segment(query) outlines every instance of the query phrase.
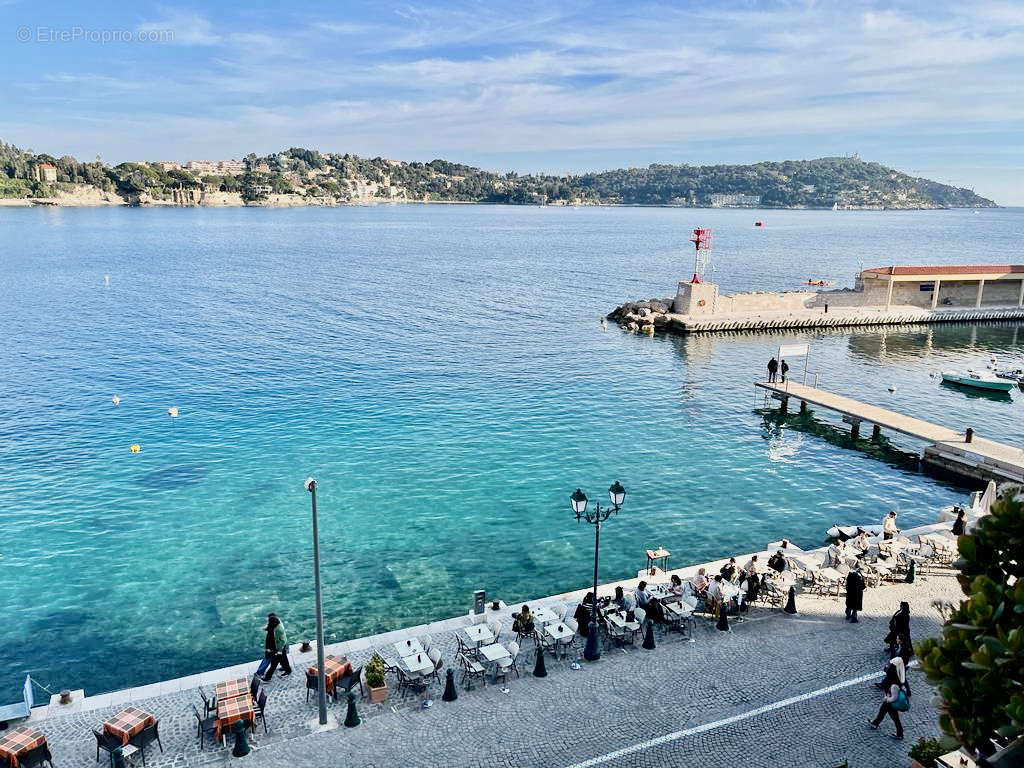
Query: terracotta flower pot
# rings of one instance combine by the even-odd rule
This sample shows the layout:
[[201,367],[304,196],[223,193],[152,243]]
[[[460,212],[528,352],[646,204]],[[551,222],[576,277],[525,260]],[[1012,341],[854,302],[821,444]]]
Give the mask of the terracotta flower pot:
[[369,692],[369,698],[372,703],[381,703],[387,698],[388,692],[388,687],[386,684],[380,687],[375,687],[367,685]]

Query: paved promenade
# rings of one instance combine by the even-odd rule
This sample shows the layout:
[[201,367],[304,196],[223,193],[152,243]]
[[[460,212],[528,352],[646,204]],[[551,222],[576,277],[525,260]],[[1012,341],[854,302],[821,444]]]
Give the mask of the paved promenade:
[[[659,766],[666,765],[737,766],[838,766],[847,758],[852,766],[904,765],[914,739],[938,734],[936,713],[928,704],[931,693],[920,671],[912,670],[913,708],[904,719],[908,741],[895,742],[888,720],[876,733],[865,724],[877,711],[881,695],[872,685],[887,659],[882,643],[888,619],[902,599],[911,602],[914,642],[939,631],[941,620],[933,601],[959,599],[959,587],[948,568],[910,585],[899,583],[867,590],[860,624],[844,623],[841,598],[800,595],[796,617],[757,606],[727,634],[716,630],[713,622],[698,618],[694,644],[675,635],[657,636],[657,649],[607,650],[599,661],[575,670],[548,657],[547,678],[533,678],[532,642],[527,642],[518,662],[523,675],[509,682],[507,694],[500,684],[459,691],[457,702],[444,703],[435,684],[433,708],[423,710],[416,695],[401,696],[393,689],[385,705],[360,702],[361,726],[311,734],[308,725],[316,715],[315,695],[306,704],[303,672],[313,654],[292,656],[296,674],[269,684],[268,735],[260,734],[251,755],[238,760],[221,747],[200,751],[191,706],[200,702],[195,686],[251,672],[252,664],[164,684],[166,692],[146,698],[126,692],[86,700],[88,711],[52,713],[38,723],[49,739],[56,766],[95,766],[95,743],[90,730],[131,701],[158,716],[164,753],[154,747],[146,755],[150,766],[250,765],[307,767],[333,765],[388,766]],[[454,629],[469,622],[466,617],[332,646],[328,651],[345,653],[357,666],[368,660],[373,648],[385,649],[393,660],[392,642],[429,631],[448,668],[455,660]],[[511,607],[498,613],[503,627],[499,642],[511,640]],[[337,719],[344,720],[344,704],[330,704]]]

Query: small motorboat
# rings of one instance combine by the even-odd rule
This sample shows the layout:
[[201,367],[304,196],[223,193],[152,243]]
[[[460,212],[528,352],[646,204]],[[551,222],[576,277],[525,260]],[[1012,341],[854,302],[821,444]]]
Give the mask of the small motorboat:
[[969,369],[965,372],[951,371],[943,371],[941,375],[943,381],[964,386],[993,391],[1008,392],[1014,387],[1013,382],[1002,379],[987,372]]
[[1024,384],[1024,368],[1015,368],[1013,369],[996,369],[993,371],[996,377],[1008,380],[1013,381],[1019,384]]
[[826,287],[834,285],[836,283],[833,281],[821,280],[817,280],[807,279],[803,284],[805,285],[819,287]]
[[843,526],[836,524],[827,530],[826,534],[829,538],[844,541],[851,539],[859,535],[863,531],[872,536],[882,535],[883,525],[863,525],[859,526],[851,525]]

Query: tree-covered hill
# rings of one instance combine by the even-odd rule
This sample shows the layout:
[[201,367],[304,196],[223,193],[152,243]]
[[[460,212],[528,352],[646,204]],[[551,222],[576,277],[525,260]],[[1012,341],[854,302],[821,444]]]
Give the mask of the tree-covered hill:
[[[0,142],[0,197],[47,197],[72,185],[88,185],[135,203],[183,200],[202,203],[203,195],[216,192],[234,194],[238,200],[256,204],[275,196],[321,203],[369,202],[382,200],[530,204],[599,204],[704,206],[708,205],[813,208],[897,208],[990,207],[996,204],[971,191],[908,175],[856,157],[835,157],[804,161],[766,162],[749,165],[658,165],[566,176],[501,174],[443,160],[428,162],[405,162],[296,148],[261,157],[252,153],[229,171],[202,173],[161,163],[124,163],[111,167],[99,162],[80,162],[74,158],[35,154]],[[56,166],[56,180],[50,183],[37,179],[36,165],[47,162]]]

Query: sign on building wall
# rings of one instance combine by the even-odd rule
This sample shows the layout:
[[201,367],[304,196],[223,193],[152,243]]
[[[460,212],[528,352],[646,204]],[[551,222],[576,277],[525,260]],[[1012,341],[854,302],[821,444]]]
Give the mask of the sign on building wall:
[[933,292],[935,289],[935,283],[922,283],[918,285],[921,292]]

